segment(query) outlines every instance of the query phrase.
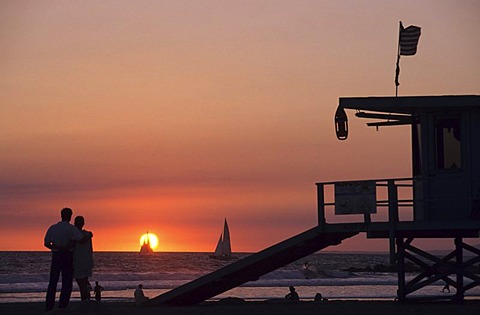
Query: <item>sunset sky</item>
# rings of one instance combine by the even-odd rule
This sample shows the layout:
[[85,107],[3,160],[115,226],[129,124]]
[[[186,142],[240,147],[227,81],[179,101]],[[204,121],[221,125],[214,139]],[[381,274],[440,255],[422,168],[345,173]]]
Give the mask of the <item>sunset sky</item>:
[[[0,231],[0,250],[42,250],[45,230],[60,219],[60,209],[67,206],[87,220],[85,228],[94,232],[94,250],[139,251],[139,237],[148,230],[159,237],[159,251],[213,251],[225,218],[229,220],[233,251],[258,251],[312,227],[317,223],[315,182],[411,176],[409,128],[402,127],[384,128],[377,131],[350,115],[350,135],[348,141],[337,141],[332,120],[340,97],[359,96],[393,96],[399,21],[423,28],[416,56],[402,57],[399,95],[480,94],[480,1],[184,1],[0,1]],[[385,250],[388,242],[355,237],[334,250]]]

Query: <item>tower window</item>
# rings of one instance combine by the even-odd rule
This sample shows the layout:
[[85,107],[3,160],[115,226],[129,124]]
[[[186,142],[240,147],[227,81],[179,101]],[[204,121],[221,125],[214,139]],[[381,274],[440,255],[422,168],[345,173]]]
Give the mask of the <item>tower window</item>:
[[461,168],[461,145],[460,122],[458,117],[456,118],[442,119],[438,119],[435,124],[436,144],[436,168],[442,170],[455,170]]

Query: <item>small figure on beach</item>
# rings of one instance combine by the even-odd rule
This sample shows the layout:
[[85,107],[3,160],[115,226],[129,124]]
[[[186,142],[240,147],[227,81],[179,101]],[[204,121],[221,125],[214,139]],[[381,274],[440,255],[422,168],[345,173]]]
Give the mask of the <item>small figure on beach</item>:
[[442,292],[448,291],[446,292],[449,293],[450,293],[449,283],[447,282],[446,281],[444,288],[443,286]]
[[317,302],[324,301],[328,301],[328,299],[327,298],[323,298],[322,294],[321,293],[317,293],[314,298],[314,301]]
[[138,305],[142,304],[148,300],[150,299],[144,295],[143,289],[143,285],[141,284],[139,284],[137,289],[135,290],[134,295],[136,305]]
[[80,290],[81,301],[90,300],[91,297],[90,294],[89,283],[88,278],[92,276],[93,264],[93,253],[92,238],[93,234],[89,231],[83,229],[85,222],[84,216],[77,216],[74,221],[74,224],[78,229],[85,237],[81,240],[75,242],[73,253],[73,257],[74,277],[77,283]]
[[312,265],[309,261],[305,261],[305,262],[301,271],[304,275],[306,279],[313,279],[318,277],[319,276],[319,272],[315,264]]
[[286,300],[299,301],[299,296],[297,292],[296,291],[294,286],[290,286],[289,288],[290,292],[285,297]]
[[73,248],[74,242],[82,240],[84,236],[79,229],[70,223],[73,212],[71,208],[63,208],[61,211],[61,221],[49,227],[44,238],[44,246],[51,250],[52,256],[50,271],[49,283],[46,296],[46,312],[54,309],[56,290],[60,275],[62,275],[62,287],[59,300],[59,308],[63,309],[67,307],[69,303],[73,286]]
[[102,297],[101,294],[101,292],[105,289],[100,285],[99,285],[98,281],[95,281],[95,285],[94,290],[95,300],[98,302],[100,302]]

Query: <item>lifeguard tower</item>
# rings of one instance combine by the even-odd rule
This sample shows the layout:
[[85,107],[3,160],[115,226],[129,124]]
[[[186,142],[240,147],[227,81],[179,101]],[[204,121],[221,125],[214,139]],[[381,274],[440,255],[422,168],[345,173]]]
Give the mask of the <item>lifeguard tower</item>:
[[[480,224],[480,97],[475,95],[452,96],[375,97],[353,98],[342,98],[335,114],[335,128],[338,139],[345,140],[348,136],[348,122],[346,110],[354,110],[356,117],[370,119],[368,126],[376,127],[406,125],[411,126],[411,136],[412,177],[406,178],[324,183],[318,183],[319,225],[326,232],[348,227],[354,230],[364,230],[369,238],[389,238],[391,261],[398,269],[398,300],[407,300],[410,294],[441,279],[455,289],[454,299],[462,300],[466,291],[480,284],[480,277],[472,272],[472,266],[480,261],[480,250],[464,243],[464,238],[479,238]],[[439,239],[451,239],[455,249],[444,257],[440,258],[412,245],[413,240],[418,238]],[[325,220],[326,207],[335,207],[335,215],[354,214],[363,214],[363,227],[347,224],[343,228],[337,224],[328,225]],[[407,283],[405,275],[405,260],[418,266],[422,271]],[[333,185],[333,201],[326,202],[326,190]],[[382,208],[386,210],[386,214],[380,214]],[[408,212],[402,220],[402,212]]]
[[[180,305],[190,305],[199,303],[247,282],[256,280],[262,275],[330,246],[339,245],[343,240],[365,232],[368,238],[383,238],[389,240],[391,265],[396,267],[398,274],[398,300],[403,301],[414,298],[416,292],[427,286],[442,280],[455,290],[452,295],[430,296],[429,298],[448,298],[461,301],[467,291],[480,284],[480,279],[471,268],[480,261],[480,251],[464,242],[464,238],[479,238],[480,223],[480,96],[461,95],[457,96],[372,97],[352,98],[341,98],[335,117],[335,130],[340,141],[347,139],[349,130],[348,125],[347,110],[355,111],[355,117],[370,119],[368,126],[377,127],[405,125],[409,126],[412,146],[412,175],[406,178],[376,179],[317,183],[318,213],[318,223],[315,227],[154,298],[147,304]],[[451,239],[454,249],[442,258],[427,252],[412,244],[415,239]],[[408,261],[416,265],[417,275],[407,278],[405,269]],[[327,217],[335,221],[327,223]]]

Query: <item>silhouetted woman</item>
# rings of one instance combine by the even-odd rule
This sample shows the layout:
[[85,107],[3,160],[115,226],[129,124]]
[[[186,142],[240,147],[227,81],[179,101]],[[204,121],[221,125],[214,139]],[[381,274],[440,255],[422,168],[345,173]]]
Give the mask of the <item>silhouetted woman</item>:
[[[93,261],[93,249],[92,242],[91,238],[84,238],[84,240],[76,242],[74,248],[73,266],[74,268],[74,278],[75,278],[80,290],[81,299],[82,301],[90,299],[90,293],[88,277],[92,277]],[[74,225],[85,235],[91,235],[91,232],[82,229],[85,223],[84,217],[80,216],[75,217]]]

